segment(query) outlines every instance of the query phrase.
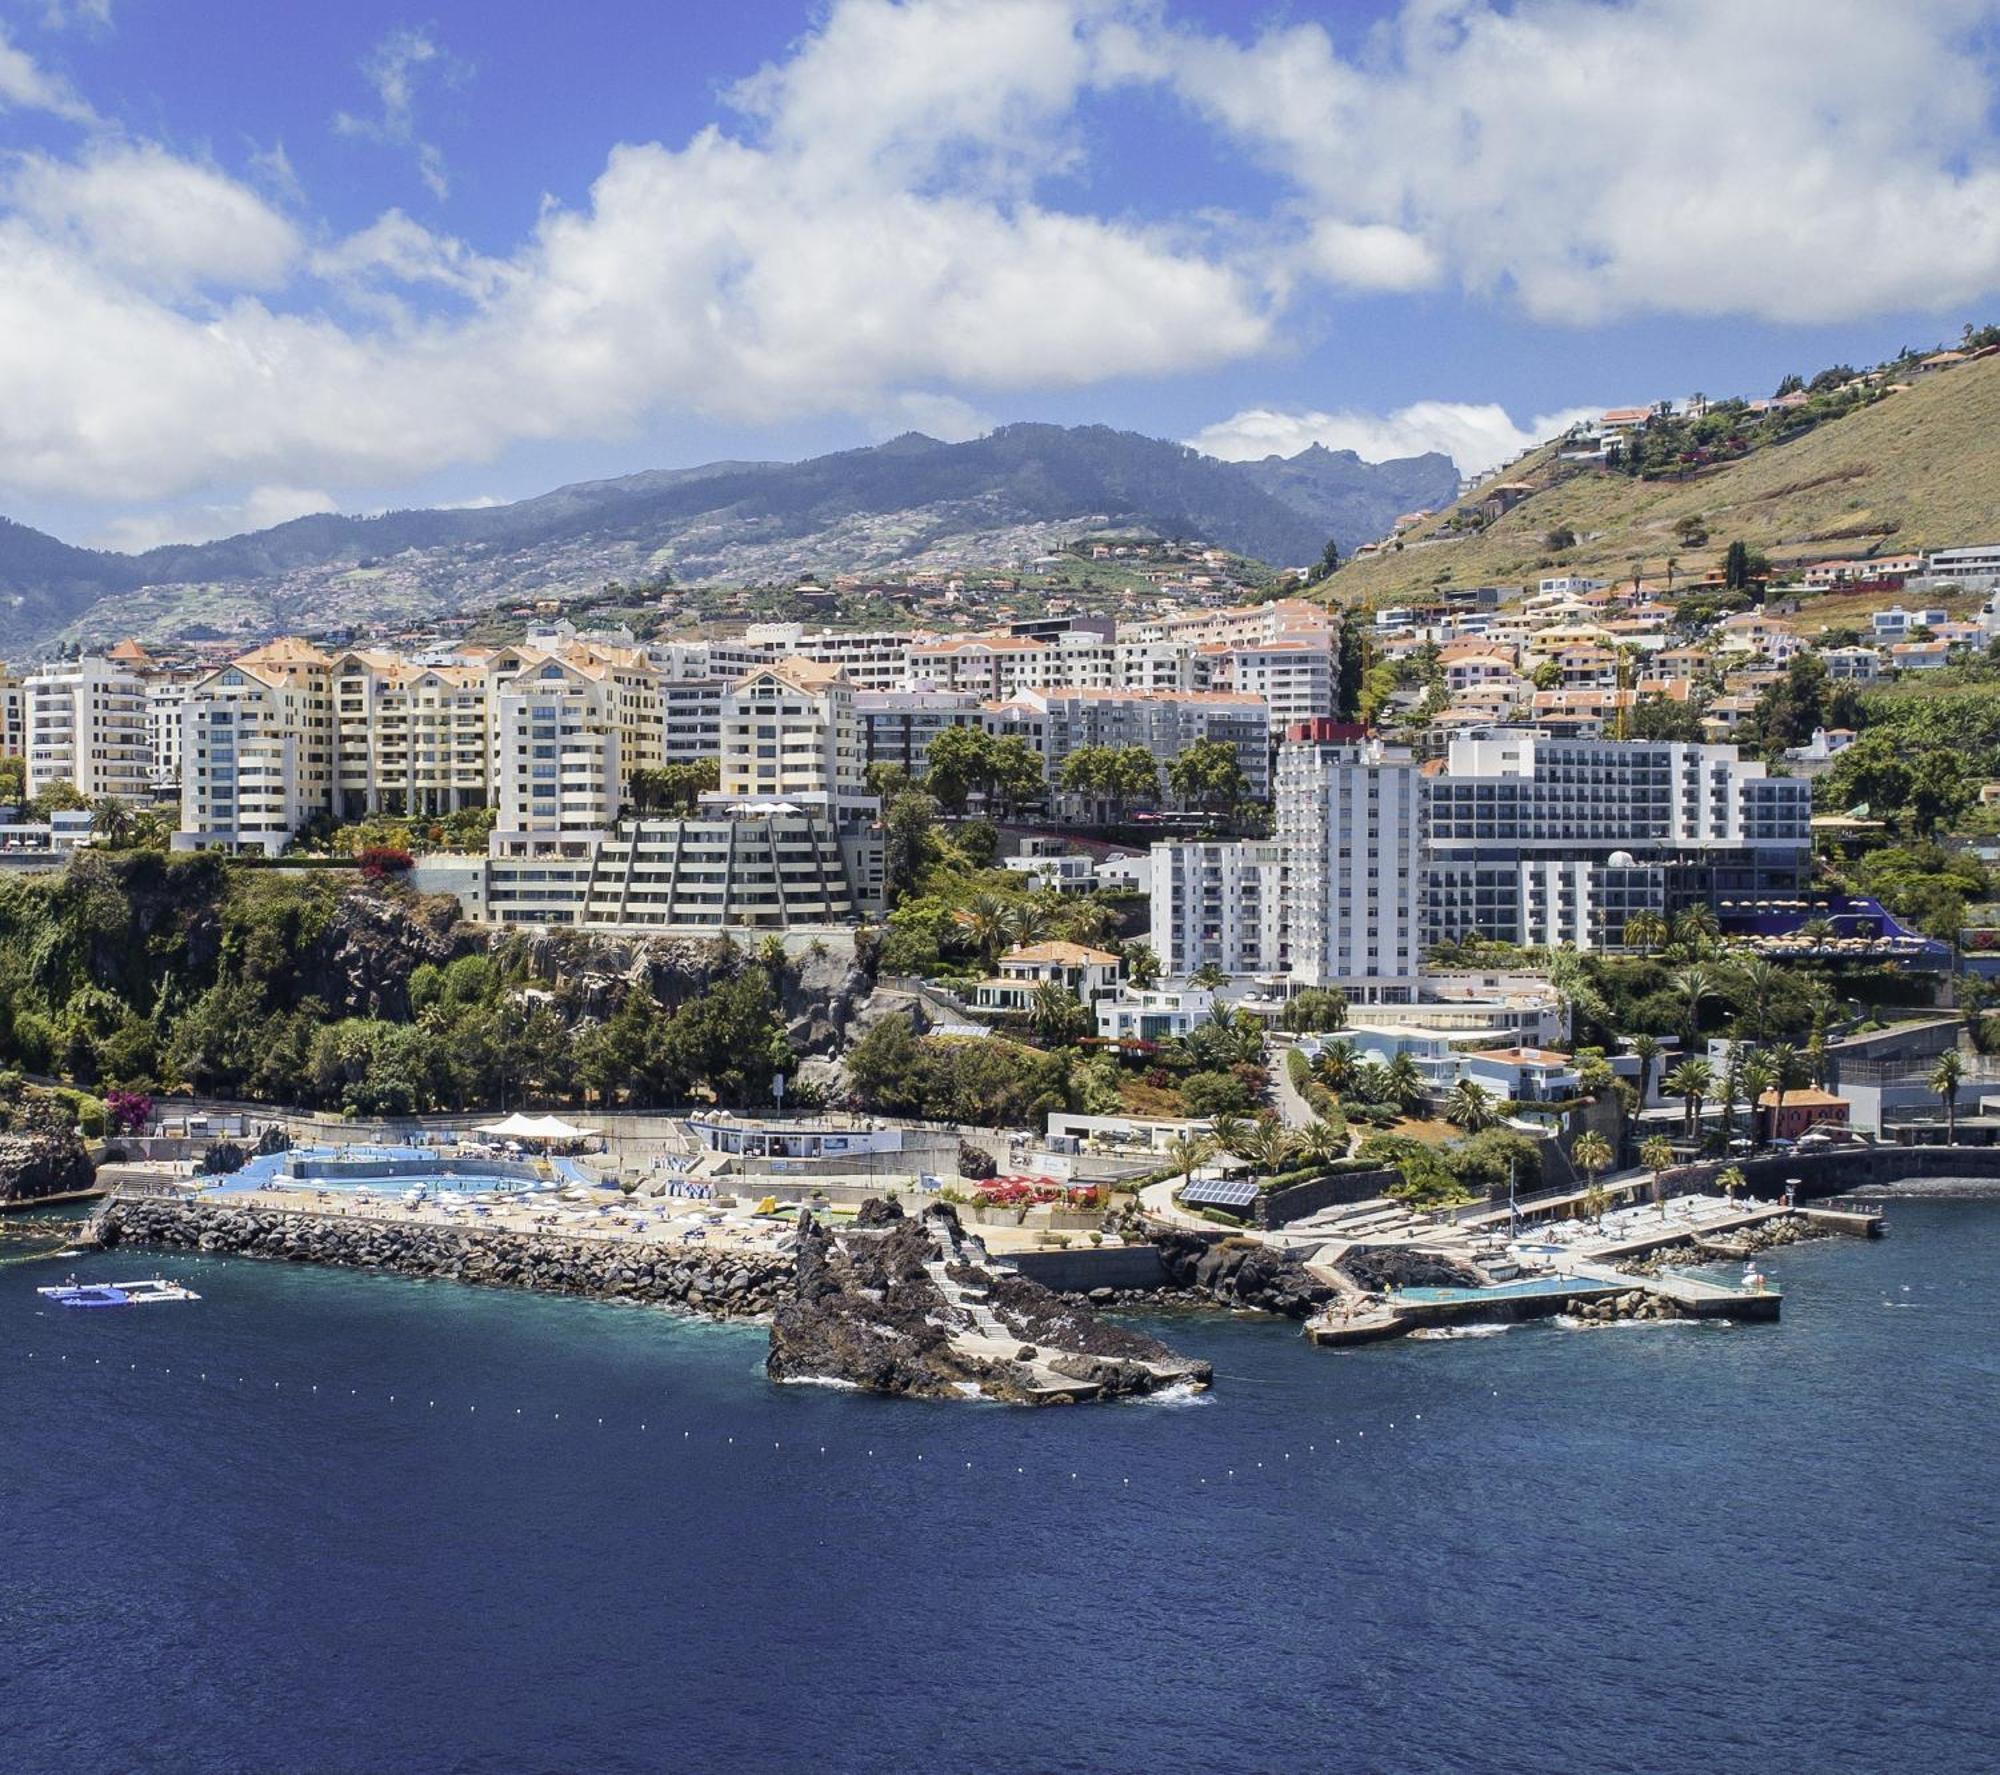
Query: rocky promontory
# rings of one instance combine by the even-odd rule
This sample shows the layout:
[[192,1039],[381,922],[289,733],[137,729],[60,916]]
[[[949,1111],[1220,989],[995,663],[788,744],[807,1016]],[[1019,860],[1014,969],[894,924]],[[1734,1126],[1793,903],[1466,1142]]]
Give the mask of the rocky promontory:
[[851,1227],[834,1233],[810,1215],[800,1217],[793,1299],[774,1315],[767,1370],[775,1380],[846,1383],[884,1394],[937,1398],[970,1397],[1039,1404],[1152,1393],[1172,1387],[1209,1385],[1210,1365],[1181,1357],[1150,1337],[1102,1323],[1087,1309],[992,1261],[980,1241],[965,1232],[953,1208],[939,1204],[910,1219],[895,1202],[870,1201]]

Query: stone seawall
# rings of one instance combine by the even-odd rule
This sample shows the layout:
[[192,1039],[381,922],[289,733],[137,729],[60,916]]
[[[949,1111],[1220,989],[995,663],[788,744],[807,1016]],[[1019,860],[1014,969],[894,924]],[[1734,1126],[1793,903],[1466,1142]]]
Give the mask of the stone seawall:
[[475,1230],[175,1200],[112,1198],[91,1223],[101,1242],[252,1256],[549,1292],[677,1305],[716,1317],[747,1318],[768,1314],[793,1293],[792,1263],[716,1249],[696,1252],[619,1241],[523,1235],[488,1229]]

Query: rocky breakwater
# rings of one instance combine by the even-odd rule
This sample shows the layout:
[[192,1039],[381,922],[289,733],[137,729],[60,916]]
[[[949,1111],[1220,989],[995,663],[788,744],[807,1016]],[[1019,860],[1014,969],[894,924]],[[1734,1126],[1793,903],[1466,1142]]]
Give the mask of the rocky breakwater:
[[434,1223],[320,1215],[224,1203],[113,1197],[91,1222],[100,1244],[125,1243],[346,1267],[380,1269],[411,1276],[679,1306],[717,1317],[749,1318],[767,1315],[790,1290],[789,1261],[719,1248],[693,1253],[665,1246],[439,1226]]
[[774,1314],[767,1370],[775,1380],[843,1383],[886,1394],[934,1398],[980,1397],[1008,1402],[1046,1404],[1152,1393],[1175,1387],[1207,1387],[1212,1375],[1207,1363],[1182,1358],[1154,1339],[1100,1322],[1087,1308],[991,1261],[982,1243],[964,1231],[953,1208],[939,1204],[910,1219],[894,1201],[867,1202],[851,1227],[835,1232],[805,1214],[799,1226],[794,1298]]
[[1683,1320],[1692,1317],[1661,1296],[1636,1288],[1594,1300],[1572,1303],[1564,1318],[1585,1325],[1600,1325],[1626,1321],[1659,1322]]

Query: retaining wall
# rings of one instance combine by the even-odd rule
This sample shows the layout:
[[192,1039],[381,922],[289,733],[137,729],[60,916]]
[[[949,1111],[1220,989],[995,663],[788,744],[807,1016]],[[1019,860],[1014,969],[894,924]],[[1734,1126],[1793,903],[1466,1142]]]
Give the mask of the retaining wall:
[[1167,1280],[1158,1248],[1150,1244],[1112,1247],[1013,1253],[1005,1259],[1029,1279],[1057,1292],[1086,1293],[1097,1288],[1149,1290],[1163,1287]]

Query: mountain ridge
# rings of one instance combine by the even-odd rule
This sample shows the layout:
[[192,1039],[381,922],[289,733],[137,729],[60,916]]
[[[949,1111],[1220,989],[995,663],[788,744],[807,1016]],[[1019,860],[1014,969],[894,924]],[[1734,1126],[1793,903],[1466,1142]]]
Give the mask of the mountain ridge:
[[[364,516],[322,513],[204,543],[162,545],[133,556],[80,548],[0,519],[0,649],[30,647],[82,628],[162,636],[231,620],[231,598],[255,623],[283,623],[302,611],[366,622],[372,614],[448,613],[525,596],[574,595],[616,578],[645,580],[665,569],[684,582],[791,578],[803,571],[874,571],[957,558],[966,566],[1046,543],[1066,530],[1123,529],[1194,541],[1281,564],[1312,561],[1330,536],[1345,550],[1385,532],[1399,512],[1454,496],[1458,471],[1440,452],[1370,465],[1351,452],[1307,451],[1258,463],[1225,462],[1183,445],[1103,426],[1066,427],[1025,422],[955,445],[917,433],[797,462],[724,461],[568,484],[519,501],[483,508],[413,508]],[[370,577],[382,582],[380,605],[370,606]]]

